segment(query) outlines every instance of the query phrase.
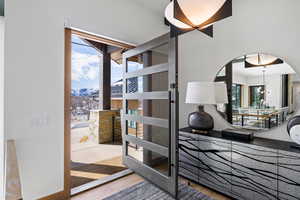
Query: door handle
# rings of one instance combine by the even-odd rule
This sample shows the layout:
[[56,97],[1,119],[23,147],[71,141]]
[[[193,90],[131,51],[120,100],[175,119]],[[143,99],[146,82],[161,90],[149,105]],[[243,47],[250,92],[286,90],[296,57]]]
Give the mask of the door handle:
[[171,128],[172,124],[171,120],[172,114],[171,115],[172,107],[172,102],[173,104],[172,96],[172,92],[173,91],[169,90],[168,95],[168,102],[169,106],[168,113],[169,111],[168,126],[168,138],[169,136],[168,141],[168,175],[171,176],[171,169],[172,165],[171,154],[172,153],[171,150],[172,149],[171,146],[172,145],[171,142],[171,136],[172,132]]

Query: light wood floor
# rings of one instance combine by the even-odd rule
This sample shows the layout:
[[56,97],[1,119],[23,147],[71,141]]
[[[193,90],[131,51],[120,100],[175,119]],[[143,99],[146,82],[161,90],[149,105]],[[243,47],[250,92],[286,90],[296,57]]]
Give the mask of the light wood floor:
[[[100,200],[120,191],[143,181],[143,178],[135,174],[132,174],[112,182],[99,187],[80,194],[75,196],[70,199],[72,200]],[[230,200],[230,199],[213,191],[201,186],[194,184],[191,183],[191,187],[216,200]],[[182,179],[181,181],[187,184],[187,180]]]
[[80,194],[75,196],[70,199],[73,200],[100,200],[112,195],[113,194],[118,192],[122,190],[132,186],[138,183],[143,181],[144,180],[140,177],[134,174],[133,174],[109,183],[99,187]]
[[181,179],[182,182],[187,184],[189,182],[190,186],[195,189],[208,196],[216,200],[231,200],[231,199],[214,191],[207,188],[193,183],[188,181],[184,179]]

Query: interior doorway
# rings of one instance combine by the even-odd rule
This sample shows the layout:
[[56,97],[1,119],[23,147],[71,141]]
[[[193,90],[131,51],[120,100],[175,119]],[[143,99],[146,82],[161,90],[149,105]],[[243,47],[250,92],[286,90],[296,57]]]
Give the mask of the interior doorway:
[[127,50],[134,47],[124,43],[82,32],[69,29],[66,32],[66,39],[65,104],[65,187],[73,195],[83,191],[131,173],[122,163],[122,142],[121,131],[120,112],[122,105],[122,84],[120,84],[122,76],[122,53]]

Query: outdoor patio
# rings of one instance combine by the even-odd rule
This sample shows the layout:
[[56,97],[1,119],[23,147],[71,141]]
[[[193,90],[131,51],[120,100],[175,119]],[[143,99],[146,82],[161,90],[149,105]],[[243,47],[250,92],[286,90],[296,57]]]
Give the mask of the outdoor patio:
[[81,127],[77,128],[73,128],[71,132],[71,182],[72,188],[76,187],[95,180],[108,176],[126,169],[126,168],[122,163],[122,146],[120,142],[103,144],[98,144],[93,140],[89,134],[89,127]]

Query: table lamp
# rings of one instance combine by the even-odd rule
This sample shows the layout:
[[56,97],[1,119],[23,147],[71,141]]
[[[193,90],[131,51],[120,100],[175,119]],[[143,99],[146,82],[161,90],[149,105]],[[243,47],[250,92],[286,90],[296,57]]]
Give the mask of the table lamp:
[[224,119],[227,119],[226,109],[225,104],[228,104],[228,98],[227,87],[225,83],[221,82],[216,82],[215,85],[215,93],[216,97],[217,111]]
[[195,104],[199,105],[198,107],[198,111],[189,114],[188,119],[188,124],[190,128],[192,128],[193,132],[206,133],[214,128],[214,123],[213,119],[211,115],[204,111],[204,105],[213,105],[217,103],[216,100],[215,89],[216,87],[214,82],[189,82],[187,88],[186,99],[186,103],[189,104]]
[[228,102],[228,98],[227,87],[225,83],[220,82],[216,82],[215,85],[215,92],[216,104],[227,104]]

